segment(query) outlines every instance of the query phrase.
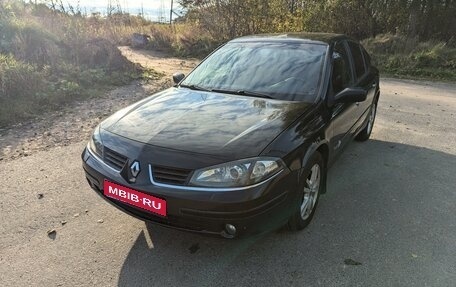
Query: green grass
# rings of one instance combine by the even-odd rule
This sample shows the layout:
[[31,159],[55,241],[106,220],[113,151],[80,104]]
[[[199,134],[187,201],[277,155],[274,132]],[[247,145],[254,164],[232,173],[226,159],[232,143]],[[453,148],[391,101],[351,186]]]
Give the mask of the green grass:
[[403,37],[388,35],[380,35],[375,38],[366,39],[362,43],[371,54],[375,65],[379,68],[381,74],[388,76],[395,77],[415,79],[423,79],[456,82],[456,47],[451,43],[438,42],[432,41],[424,42],[420,42],[416,39],[407,39]]

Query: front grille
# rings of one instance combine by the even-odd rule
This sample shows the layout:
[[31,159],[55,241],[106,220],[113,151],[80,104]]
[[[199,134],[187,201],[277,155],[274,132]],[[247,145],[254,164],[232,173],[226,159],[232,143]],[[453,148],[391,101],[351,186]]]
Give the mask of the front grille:
[[116,152],[105,147],[104,148],[104,159],[105,163],[118,170],[121,170],[124,166],[127,161],[127,157],[124,156]]
[[184,185],[188,180],[188,178],[191,172],[191,170],[160,166],[153,166],[153,177],[155,182],[163,183],[168,184]]

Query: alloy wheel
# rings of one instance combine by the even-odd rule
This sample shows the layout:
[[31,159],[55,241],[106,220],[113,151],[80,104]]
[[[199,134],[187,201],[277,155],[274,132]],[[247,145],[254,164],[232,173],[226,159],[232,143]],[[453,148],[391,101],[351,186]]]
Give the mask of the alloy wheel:
[[321,176],[321,170],[320,165],[316,163],[312,166],[311,171],[306,180],[306,184],[304,188],[304,192],[303,199],[300,209],[301,213],[301,217],[304,221],[311,215],[317,201],[320,188]]
[[367,134],[370,134],[372,130],[375,119],[376,113],[376,105],[377,104],[373,103],[371,109],[368,122]]

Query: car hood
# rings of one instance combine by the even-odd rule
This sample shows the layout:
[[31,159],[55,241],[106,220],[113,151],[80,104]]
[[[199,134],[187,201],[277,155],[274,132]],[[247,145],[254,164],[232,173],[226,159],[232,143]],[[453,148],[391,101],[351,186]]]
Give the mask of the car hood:
[[156,94],[118,112],[103,122],[101,128],[107,131],[142,143],[178,150],[211,155],[234,159],[251,157],[259,155],[263,149],[311,105],[307,103],[273,100],[192,90],[183,88],[171,88],[160,93]]

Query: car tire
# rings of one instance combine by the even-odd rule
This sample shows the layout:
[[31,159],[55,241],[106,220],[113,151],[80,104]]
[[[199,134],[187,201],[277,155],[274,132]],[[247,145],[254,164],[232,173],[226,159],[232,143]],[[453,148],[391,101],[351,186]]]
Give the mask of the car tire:
[[369,112],[367,123],[365,128],[359,132],[355,139],[358,141],[365,141],[369,139],[372,131],[375,120],[377,109],[377,101],[374,101],[372,104],[370,109]]
[[326,171],[324,159],[320,153],[316,152],[310,159],[303,169],[301,178],[303,179],[300,184],[299,190],[298,201],[295,208],[296,209],[293,213],[288,222],[288,226],[290,230],[295,231],[301,230],[308,226],[314,215],[320,195],[324,188],[324,182],[326,179]]

